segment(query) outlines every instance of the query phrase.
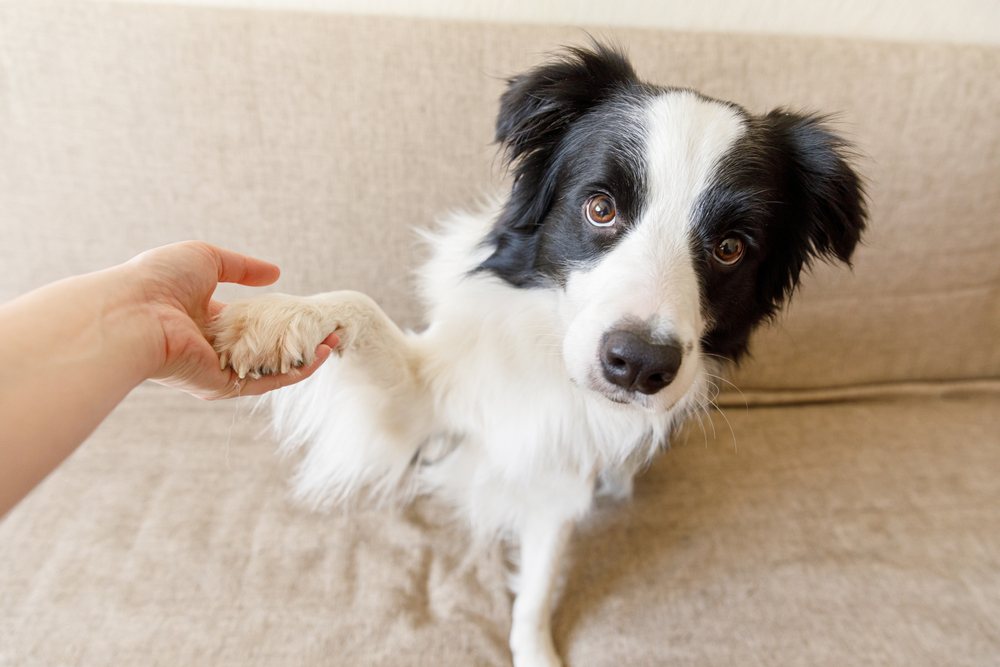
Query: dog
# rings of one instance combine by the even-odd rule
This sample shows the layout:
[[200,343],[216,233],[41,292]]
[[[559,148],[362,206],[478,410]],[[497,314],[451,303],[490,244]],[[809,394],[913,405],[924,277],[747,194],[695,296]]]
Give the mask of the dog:
[[274,427],[286,448],[304,450],[295,485],[303,499],[321,507],[355,498],[434,493],[457,510],[476,534],[519,542],[520,554],[509,640],[516,667],[561,665],[551,637],[550,620],[560,562],[575,523],[589,512],[597,492],[627,498],[636,472],[664,447],[674,429],[709,400],[714,377],[746,354],[751,331],[774,316],[793,293],[805,268],[818,259],[849,263],[867,223],[864,183],[852,166],[853,148],[830,129],[827,117],[777,110],[761,115],[688,89],[657,86],[641,81],[621,49],[595,42],[587,47],[569,47],[534,69],[509,79],[500,101],[495,135],[513,177],[510,191],[477,213],[453,215],[427,236],[433,256],[418,275],[430,325],[419,333],[403,332],[366,294],[338,291],[305,297],[274,294],[229,304],[210,330],[223,368],[231,366],[239,376],[281,373],[312,361],[314,348],[336,330],[339,356],[305,382],[279,391],[271,399]]

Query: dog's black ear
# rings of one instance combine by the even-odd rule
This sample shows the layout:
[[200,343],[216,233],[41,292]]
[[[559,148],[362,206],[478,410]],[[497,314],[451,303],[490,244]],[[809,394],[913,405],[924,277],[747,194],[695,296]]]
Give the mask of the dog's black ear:
[[592,49],[570,47],[559,57],[528,72],[509,79],[507,89],[501,97],[496,126],[496,139],[503,147],[507,164],[513,166],[514,180],[512,199],[517,203],[506,217],[508,225],[521,229],[530,229],[537,226],[547,211],[553,194],[555,175],[550,174],[554,153],[570,125],[622,87],[637,81],[634,70],[624,54],[615,48],[595,42]]
[[863,182],[850,163],[853,153],[851,145],[831,130],[825,116],[791,113],[778,108],[760,119],[774,142],[780,164],[786,235],[780,253],[788,260],[780,275],[773,276],[775,292],[770,299],[777,305],[796,287],[802,267],[809,265],[813,259],[837,260],[849,264],[866,226],[867,210]]
[[481,268],[493,270],[516,285],[526,281],[525,276],[515,277],[529,271],[535,244],[533,236],[551,207],[557,186],[559,146],[568,129],[574,122],[624,87],[638,82],[632,66],[620,50],[595,42],[591,48],[571,47],[554,59],[532,70],[509,79],[506,91],[502,94],[496,125],[496,140],[502,146],[506,163],[513,171],[512,191],[490,239],[497,244],[497,251]]
[[558,144],[568,125],[607,98],[619,88],[637,81],[633,68],[623,52],[611,46],[595,42],[591,48],[569,47],[558,57],[528,72],[509,79],[507,90],[502,94],[496,125],[496,141],[503,145],[508,162],[518,162],[521,168],[533,158],[541,158]]

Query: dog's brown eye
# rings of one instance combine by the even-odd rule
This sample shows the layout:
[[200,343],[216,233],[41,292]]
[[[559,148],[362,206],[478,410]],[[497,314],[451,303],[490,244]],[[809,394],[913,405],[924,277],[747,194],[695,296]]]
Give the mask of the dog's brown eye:
[[729,266],[735,265],[742,257],[745,251],[745,243],[739,238],[730,237],[725,239],[718,243],[714,250],[714,254],[717,261],[724,265]]
[[585,214],[589,222],[593,225],[599,227],[608,227],[614,224],[616,220],[617,214],[614,200],[610,196],[601,194],[590,197],[585,204]]

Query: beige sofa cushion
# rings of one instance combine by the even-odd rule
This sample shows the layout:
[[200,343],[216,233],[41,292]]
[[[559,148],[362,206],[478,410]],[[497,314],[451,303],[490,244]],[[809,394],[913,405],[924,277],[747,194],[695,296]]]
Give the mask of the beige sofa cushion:
[[[729,410],[702,430],[694,423],[639,481],[633,505],[604,506],[574,539],[563,598],[554,620],[557,645],[572,665],[592,667],[630,665],[981,666],[1000,656],[1000,504],[1000,410],[995,395],[963,398]],[[133,394],[81,451],[0,524],[0,665],[228,666],[508,665],[509,602],[500,547],[478,548],[432,504],[404,513],[312,514],[287,501],[288,473],[243,403],[208,404],[150,385]]]
[[[468,206],[499,182],[491,128],[503,77],[530,66],[558,44],[586,40],[576,29],[358,18],[328,15],[115,5],[15,2],[0,7],[0,260],[0,298],[58,277],[119,261],[152,245],[196,236],[279,261],[286,272],[278,288],[297,293],[351,287],[370,292],[402,323],[419,326],[422,311],[412,298],[408,272],[423,256],[412,231],[452,208]],[[652,81],[695,87],[762,112],[776,105],[840,112],[840,126],[860,147],[859,165],[870,181],[873,226],[852,273],[822,265],[807,280],[787,317],[755,341],[755,360],[737,376],[743,388],[790,390],[907,381],[1000,377],[1000,122],[999,49],[986,47],[894,44],[777,37],[689,34],[639,30],[597,30],[627,46],[641,74]]]

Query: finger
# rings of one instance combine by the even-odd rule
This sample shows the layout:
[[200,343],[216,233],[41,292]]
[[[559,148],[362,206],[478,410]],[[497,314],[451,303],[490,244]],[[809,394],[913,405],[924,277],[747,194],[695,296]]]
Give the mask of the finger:
[[331,333],[320,343],[329,347],[334,350],[338,349],[340,344],[340,340],[336,333]]
[[[324,343],[317,347],[314,361],[308,366],[298,369],[294,369],[285,374],[267,376],[256,379],[246,379],[242,381],[238,396],[257,396],[302,381],[309,377],[329,358],[333,349]],[[230,371],[235,379],[236,374]],[[230,397],[238,394],[232,394],[225,397]]]
[[234,283],[250,286],[261,286],[273,284],[280,275],[279,267],[269,262],[216,246],[208,245],[216,262],[219,282]]

